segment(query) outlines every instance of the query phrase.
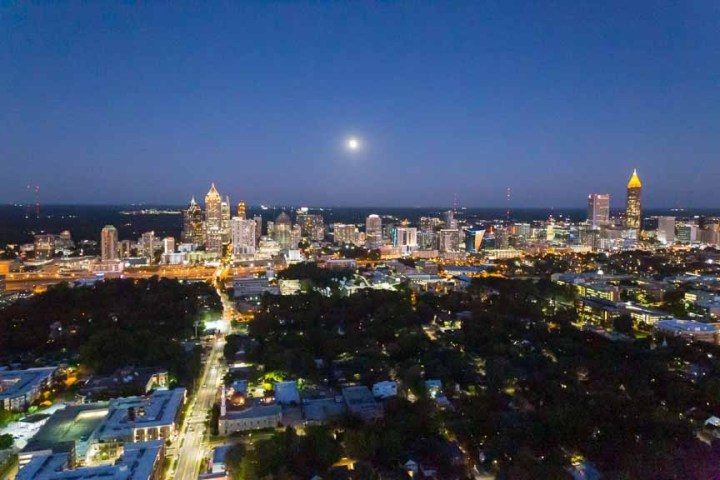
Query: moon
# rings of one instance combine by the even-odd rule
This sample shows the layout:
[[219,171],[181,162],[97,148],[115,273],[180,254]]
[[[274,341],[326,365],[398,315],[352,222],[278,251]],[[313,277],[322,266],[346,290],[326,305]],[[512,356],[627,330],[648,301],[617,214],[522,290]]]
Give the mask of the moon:
[[346,144],[347,148],[351,151],[356,151],[361,147],[360,142],[358,138],[354,137],[350,137],[349,139],[348,137]]

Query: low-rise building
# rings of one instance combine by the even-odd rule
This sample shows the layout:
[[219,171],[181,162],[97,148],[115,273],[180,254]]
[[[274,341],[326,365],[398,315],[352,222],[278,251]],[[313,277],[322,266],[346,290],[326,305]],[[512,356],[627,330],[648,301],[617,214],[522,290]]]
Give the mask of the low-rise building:
[[254,430],[269,428],[275,428],[279,426],[282,420],[282,408],[278,405],[259,405],[236,411],[228,411],[223,415],[220,416],[218,423],[219,434],[225,436],[233,433]]
[[39,399],[42,393],[43,389],[51,386],[57,367],[44,367],[42,368],[32,368],[24,370],[0,370],[0,408],[11,411],[25,411],[35,400]]
[[688,320],[668,319],[658,321],[655,325],[656,331],[673,336],[677,336],[685,338],[690,341],[702,341],[714,343],[718,343],[718,328],[714,325]]
[[367,421],[382,417],[382,410],[369,388],[365,386],[351,386],[343,388],[342,392],[348,412],[364,420]]

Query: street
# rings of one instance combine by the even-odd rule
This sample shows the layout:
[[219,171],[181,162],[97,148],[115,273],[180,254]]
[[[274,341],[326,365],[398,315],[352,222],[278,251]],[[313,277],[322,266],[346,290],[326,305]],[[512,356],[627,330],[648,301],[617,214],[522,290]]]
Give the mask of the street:
[[[178,458],[175,469],[169,472],[169,477],[178,480],[196,480],[198,475],[203,458],[207,456],[207,447],[205,425],[206,417],[215,401],[222,381],[221,361],[223,353],[224,340],[220,336],[213,346],[198,381],[197,395],[190,399],[191,403],[188,409],[179,437],[180,447],[178,453]],[[224,293],[219,291],[223,303],[222,332],[229,331],[234,306]]]

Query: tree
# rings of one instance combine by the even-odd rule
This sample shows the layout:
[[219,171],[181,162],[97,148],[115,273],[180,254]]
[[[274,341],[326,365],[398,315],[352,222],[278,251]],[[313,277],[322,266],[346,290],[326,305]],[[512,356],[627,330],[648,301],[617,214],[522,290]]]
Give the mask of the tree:
[[613,328],[621,333],[628,334],[632,334],[633,330],[633,321],[630,315],[624,314],[617,317],[613,320]]
[[14,442],[13,436],[10,434],[3,434],[5,435],[0,435],[0,450],[4,450],[8,449],[12,447]]

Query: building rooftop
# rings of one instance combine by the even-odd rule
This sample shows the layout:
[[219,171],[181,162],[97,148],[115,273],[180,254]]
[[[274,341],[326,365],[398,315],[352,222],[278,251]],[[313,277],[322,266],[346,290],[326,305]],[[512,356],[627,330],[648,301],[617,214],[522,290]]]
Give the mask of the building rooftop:
[[53,375],[58,367],[43,367],[41,368],[32,368],[24,370],[4,370],[0,371],[0,400],[26,395],[31,390]]
[[263,417],[281,414],[282,410],[281,405],[268,405],[264,406],[261,405],[257,406],[253,406],[243,410],[237,411],[228,411],[224,418],[230,420],[247,419]]
[[15,480],[149,480],[156,469],[157,462],[162,454],[163,446],[162,440],[147,442],[125,444],[124,452],[118,461],[113,465],[106,465],[80,468],[72,470],[67,469],[69,464],[69,453],[64,453],[35,457],[19,471]]
[[[138,396],[115,399],[110,402],[110,412],[97,433],[98,439],[128,437],[134,428],[143,428],[163,426],[172,424],[185,399],[185,389],[179,388],[172,390],[162,390],[154,391],[151,395],[143,397]],[[134,409],[135,419],[130,418],[130,409]]]
[[35,436],[31,439],[22,452],[33,452],[46,451],[54,453],[66,453],[72,450],[76,441],[86,441],[104,420],[108,412],[108,403],[94,403],[96,404],[76,405],[68,406],[55,412],[40,429]]
[[660,329],[682,333],[714,333],[718,330],[716,326],[709,324],[688,320],[670,319],[668,320],[661,320],[657,322],[656,326]]

